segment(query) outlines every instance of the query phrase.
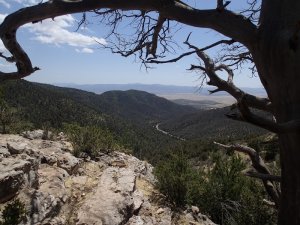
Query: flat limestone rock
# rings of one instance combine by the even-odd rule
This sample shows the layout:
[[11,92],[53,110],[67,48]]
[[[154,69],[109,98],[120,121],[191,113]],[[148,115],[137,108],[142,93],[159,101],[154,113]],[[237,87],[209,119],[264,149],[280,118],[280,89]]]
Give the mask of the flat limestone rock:
[[[59,217],[57,217],[60,209],[63,205],[68,199],[67,192],[65,187],[64,180],[69,177],[68,173],[64,170],[60,168],[46,165],[41,165],[41,168],[39,169],[40,185],[39,189],[34,192],[32,199],[32,204],[31,213],[32,215],[30,219],[30,224],[43,224],[42,222],[49,221],[44,224],[55,224],[54,221],[55,221],[59,224],[64,224],[63,219]],[[57,221],[61,221],[60,223]]]
[[7,147],[10,153],[13,154],[20,154],[24,152],[27,146],[27,143],[20,143],[12,142],[8,142],[7,145]]
[[77,225],[91,224],[96,225],[112,225],[121,224],[125,221],[129,219],[132,215],[134,207],[134,201],[131,195],[134,191],[135,185],[135,181],[136,177],[133,171],[129,170],[125,168],[120,168],[110,167],[104,170],[99,182],[98,186],[94,194],[88,199],[84,203],[78,212],[78,220]]

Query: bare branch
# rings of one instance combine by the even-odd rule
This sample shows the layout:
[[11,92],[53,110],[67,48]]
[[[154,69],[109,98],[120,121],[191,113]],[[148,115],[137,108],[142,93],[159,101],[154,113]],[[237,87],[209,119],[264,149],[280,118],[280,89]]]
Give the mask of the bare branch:
[[276,182],[281,182],[281,176],[274,175],[268,174],[258,173],[251,171],[246,171],[248,172],[243,173],[247,176],[260,179],[263,180],[275,181]]
[[271,207],[275,209],[276,209],[276,207],[275,203],[266,199],[263,199],[263,203],[270,207]]
[[259,21],[259,17],[261,9],[260,2],[257,0],[247,0],[248,6],[249,7],[241,11],[241,14],[245,15],[248,19],[255,23],[258,23]]
[[233,83],[233,80],[234,74],[232,70],[231,68],[230,70],[230,67],[224,64],[222,64],[218,66],[215,68],[215,71],[222,70],[220,71],[224,70],[228,73],[228,77],[227,82],[231,84]]
[[[260,156],[254,149],[247,146],[240,145],[238,144],[230,145],[226,145],[216,142],[213,143],[217,145],[224,149],[236,151],[244,153],[248,155],[251,160],[253,168],[260,174],[266,175],[264,178],[267,176],[270,178],[275,178],[271,174],[264,161]],[[274,180],[267,179],[261,179],[268,194],[274,202],[278,209],[279,205],[280,193],[272,182]]]
[[172,63],[176,62],[185,57],[191,55],[195,53],[195,51],[192,51],[184,53],[177,57],[172,59],[163,61],[162,60],[158,60],[150,59],[152,60],[147,60],[147,63],[154,63],[159,64]]
[[[195,49],[196,53],[199,57],[204,63],[205,67],[205,71],[210,80],[207,83],[210,85],[216,86],[218,89],[218,91],[225,91],[234,97],[238,101],[242,98],[246,104],[250,107],[256,108],[265,111],[272,112],[272,106],[270,100],[266,98],[260,98],[246,93],[234,85],[232,81],[233,77],[233,72],[229,67],[224,64],[216,66],[212,59],[206,54],[195,46],[190,44],[187,39],[186,43],[190,48]],[[220,78],[216,73],[216,71],[221,69],[225,70],[228,74],[228,80],[226,81]],[[194,66],[189,69],[198,69]]]
[[[163,61],[161,60],[148,60],[147,63],[154,63],[159,64],[172,63],[176,62],[185,57],[193,54],[197,52],[198,50],[193,50],[195,51],[192,51],[184,53],[177,57],[172,59]],[[212,48],[222,44],[226,44],[230,45],[234,43],[235,42],[232,38],[231,40],[221,40],[205,47],[200,49],[199,49],[200,51],[204,51]],[[183,42],[186,43],[187,41]]]
[[232,1],[226,1],[224,4],[223,0],[217,0],[217,8],[220,12],[226,8],[231,2]]
[[152,40],[151,46],[149,50],[148,55],[150,54],[154,56],[154,57],[156,56],[157,44],[159,36],[159,32],[162,30],[163,26],[163,24],[166,20],[165,18],[160,15],[159,14],[158,22],[157,20],[157,25],[155,26]]
[[[200,49],[193,45],[189,43],[189,35],[185,43],[191,48],[192,48],[203,62],[205,67],[192,65],[189,70],[203,70],[210,80],[206,84],[218,87],[214,90],[210,91],[211,94],[221,91],[225,91],[234,97],[237,101],[237,107],[241,113],[241,115],[237,114],[228,114],[227,117],[237,120],[245,121],[253,124],[273,132],[278,133],[291,133],[300,132],[300,120],[289,121],[285,123],[280,123],[280,124],[275,121],[257,115],[251,112],[250,107],[265,111],[272,113],[272,106],[270,100],[266,98],[260,98],[246,93],[234,85],[233,80],[234,73],[231,68],[227,65],[223,64],[216,66],[213,60],[206,54]],[[216,71],[220,71],[221,70],[227,71],[228,77],[227,81],[223,80],[217,75]]]
[[6,61],[10,63],[14,63],[15,61],[16,60],[12,57],[7,57],[2,54],[4,53],[0,53],[0,57],[5,59]]
[[205,72],[206,72],[206,68],[201,66],[197,66],[192,64],[190,68],[187,70],[192,70],[190,71],[195,70],[201,70]]
[[82,15],[82,17],[80,21],[79,20],[78,25],[76,30],[77,32],[84,23],[86,26],[87,23],[87,19],[85,11]]
[[212,94],[222,91],[222,90],[218,88],[214,90],[209,90],[209,93]]
[[236,117],[237,120],[240,120],[248,122],[258,126],[266,129],[275,133],[293,133],[300,132],[300,120],[289,121],[284,123],[277,123],[277,122],[257,115],[251,112],[252,111],[248,108],[246,100],[243,99],[243,96],[242,98],[238,100],[238,107],[242,115],[242,117]]

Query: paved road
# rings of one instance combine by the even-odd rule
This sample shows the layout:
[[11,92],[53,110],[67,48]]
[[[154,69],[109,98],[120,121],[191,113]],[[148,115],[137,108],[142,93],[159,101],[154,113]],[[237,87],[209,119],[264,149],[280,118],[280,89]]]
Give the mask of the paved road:
[[158,123],[158,125],[157,123],[155,127],[156,129],[156,130],[164,134],[176,139],[183,141],[185,141],[185,139],[171,134],[170,133],[159,128],[160,123]]

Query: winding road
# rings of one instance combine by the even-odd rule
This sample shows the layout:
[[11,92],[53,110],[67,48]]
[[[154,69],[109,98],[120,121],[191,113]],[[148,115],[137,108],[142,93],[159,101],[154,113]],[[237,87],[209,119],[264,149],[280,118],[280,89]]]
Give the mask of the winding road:
[[185,139],[171,134],[170,133],[159,128],[160,123],[158,123],[158,125],[157,123],[155,127],[156,129],[156,130],[164,134],[165,135],[167,135],[171,137],[182,141],[187,141]]

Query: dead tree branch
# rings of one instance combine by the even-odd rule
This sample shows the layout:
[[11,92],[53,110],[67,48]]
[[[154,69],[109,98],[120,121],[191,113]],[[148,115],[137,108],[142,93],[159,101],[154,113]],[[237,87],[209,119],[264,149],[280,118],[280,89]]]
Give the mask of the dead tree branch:
[[[177,57],[172,59],[163,61],[161,60],[147,60],[147,63],[163,64],[168,63],[172,63],[176,62],[185,57],[193,54],[197,52],[197,50],[192,50],[194,51],[191,51],[184,53]],[[232,40],[221,40],[219,41],[214,43],[210,45],[200,49],[198,50],[203,51],[210,49],[219,45],[224,44],[230,45],[234,43],[236,41]]]
[[238,100],[237,106],[239,110],[241,113],[241,115],[235,114],[231,114],[225,115],[229,118],[240,121],[248,122],[255,125],[263,128],[275,133],[293,133],[300,132],[300,120],[296,120],[290,121],[283,123],[277,123],[277,122],[255,114],[250,111],[247,101],[245,100],[243,96],[242,97],[242,98]]
[[[244,153],[248,155],[248,156],[251,160],[253,168],[259,173],[252,174],[254,173],[250,174],[253,176],[257,175],[256,177],[261,179],[265,188],[266,191],[275,204],[277,209],[279,206],[280,193],[277,189],[273,183],[275,177],[271,174],[264,161],[260,156],[257,151],[256,151],[252,148],[245,146],[237,144],[233,145],[226,145],[216,142],[213,143],[227,150],[231,150]],[[281,179],[278,177],[276,177],[276,179]]]
[[217,0],[217,8],[220,12],[226,8],[231,2],[232,1],[226,1],[225,4],[223,0]]
[[257,178],[263,180],[268,180],[274,182],[272,181],[276,182],[280,182],[281,181],[281,177],[279,176],[267,174],[252,172],[253,171],[248,171],[244,173],[245,175],[253,178]]
[[[215,93],[219,91],[225,91],[234,97],[238,102],[242,97],[245,103],[249,106],[258,109],[263,110],[268,112],[272,112],[272,106],[270,100],[266,98],[260,98],[247,93],[243,91],[237,87],[233,84],[233,72],[228,65],[223,64],[216,66],[213,60],[206,54],[200,49],[193,45],[189,43],[189,36],[185,42],[186,44],[195,51],[199,58],[203,61],[206,75],[209,77],[208,85],[216,86],[218,88],[210,93]],[[227,81],[223,80],[217,75],[216,71],[220,70],[224,70],[228,73],[228,77]],[[193,64],[189,70],[194,70],[200,68],[194,65]]]
[[[203,62],[205,66],[199,66],[191,65],[190,70],[199,70],[204,71],[209,80],[206,84],[217,87],[215,90],[210,91],[211,94],[216,92],[223,91],[227,92],[237,100],[237,104],[236,105],[239,110],[241,114],[231,114],[225,115],[232,119],[238,120],[250,123],[268,130],[275,133],[292,133],[300,131],[300,120],[289,121],[284,123],[277,123],[277,122],[255,114],[251,112],[250,107],[272,113],[272,105],[270,100],[266,98],[262,98],[251,95],[243,91],[236,86],[233,82],[234,73],[230,66],[224,64],[216,65],[214,61],[203,51],[195,46],[189,43],[189,35],[185,43],[189,48],[193,49],[198,56]],[[222,79],[218,76],[217,71],[222,71],[222,70],[226,71],[228,75],[227,81]]]

